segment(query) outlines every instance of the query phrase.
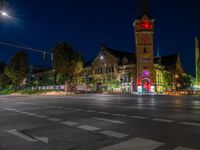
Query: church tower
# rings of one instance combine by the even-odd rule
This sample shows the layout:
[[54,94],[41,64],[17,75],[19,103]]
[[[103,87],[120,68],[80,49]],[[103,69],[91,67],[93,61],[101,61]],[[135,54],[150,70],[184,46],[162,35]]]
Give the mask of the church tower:
[[137,90],[139,93],[143,92],[147,93],[151,92],[155,92],[154,79],[155,74],[154,67],[154,19],[149,15],[148,8],[147,0],[140,0],[140,12],[139,17],[136,18],[134,22],[135,39],[136,51],[137,71]]

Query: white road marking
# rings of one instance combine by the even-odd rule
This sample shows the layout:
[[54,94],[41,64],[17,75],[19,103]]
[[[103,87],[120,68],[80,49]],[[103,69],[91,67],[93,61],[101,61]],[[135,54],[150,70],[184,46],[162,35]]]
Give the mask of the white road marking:
[[25,140],[29,142],[36,142],[37,140],[30,137],[26,135],[21,133],[14,129],[10,130],[7,131],[7,132],[20,138]]
[[99,132],[102,134],[113,137],[118,138],[124,138],[130,135],[122,133],[109,130],[107,130],[105,131]]
[[125,124],[127,123],[120,121],[116,120],[104,119],[106,118],[93,117],[92,119],[103,121],[106,121],[112,123],[121,124]]
[[200,127],[200,123],[190,122],[182,122],[179,124],[191,126]]
[[3,108],[6,110],[17,112],[21,112],[21,111],[16,109],[10,108]]
[[100,130],[100,128],[88,125],[81,125],[76,127],[78,128],[90,131],[95,131]]
[[107,115],[112,113],[106,112],[97,112],[100,114],[106,114]]
[[157,141],[141,138],[137,137],[139,138],[136,138],[126,141],[113,145],[100,149],[101,150],[153,150],[163,145],[164,143],[159,142]]
[[60,123],[62,124],[70,126],[74,126],[78,125],[78,123],[73,121],[67,121]]
[[159,118],[155,118],[151,120],[159,122],[171,123],[176,122],[174,120],[164,119]]
[[112,115],[121,117],[125,117],[129,115],[121,114],[112,114]]
[[148,119],[148,117],[142,116],[130,116],[130,118],[139,119]]
[[64,120],[57,118],[48,118],[47,120],[56,122],[60,122]]
[[195,150],[190,148],[184,147],[180,147],[182,146],[176,148],[173,150]]
[[44,143],[48,144],[48,137],[35,137],[35,138]]

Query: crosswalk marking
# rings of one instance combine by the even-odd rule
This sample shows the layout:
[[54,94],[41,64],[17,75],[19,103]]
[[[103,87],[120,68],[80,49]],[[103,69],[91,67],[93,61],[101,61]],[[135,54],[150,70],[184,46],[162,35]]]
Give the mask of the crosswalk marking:
[[21,133],[14,129],[10,130],[7,131],[7,132],[20,138],[25,140],[29,142],[36,142],[37,140],[30,137],[26,135]]
[[114,116],[125,117],[128,115],[122,114],[113,114]]
[[73,121],[64,121],[66,122],[62,122],[62,124],[70,126],[74,126],[79,124],[78,123]]
[[163,145],[165,143],[163,143],[156,141],[142,138],[138,137],[127,141],[126,141],[113,145],[100,149],[101,150],[153,150]]
[[139,119],[148,119],[148,117],[142,116],[130,116],[130,118]]
[[113,137],[118,138],[124,138],[130,135],[122,133],[109,130],[106,131],[99,132],[102,134]]
[[84,129],[82,130],[94,131],[100,130],[100,128],[88,125],[79,125],[81,126],[77,126],[77,128]]
[[173,120],[165,119],[156,118],[151,120],[155,121],[162,122],[169,123],[175,122]]
[[93,117],[92,119],[103,121],[104,121],[117,124],[125,124],[127,123],[120,121],[116,120],[104,119],[106,118]]
[[173,150],[195,150],[190,148],[184,147],[180,147],[182,146],[176,148]]
[[181,122],[182,126],[183,125],[193,126],[200,127],[200,123],[192,122]]

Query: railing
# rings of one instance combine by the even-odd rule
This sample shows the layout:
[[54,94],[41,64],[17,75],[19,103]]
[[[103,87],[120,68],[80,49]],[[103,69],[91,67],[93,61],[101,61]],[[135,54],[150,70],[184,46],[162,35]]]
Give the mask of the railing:
[[50,90],[64,90],[65,88],[65,86],[63,85],[52,85],[50,86],[32,86],[31,89],[34,90],[41,90],[45,91]]

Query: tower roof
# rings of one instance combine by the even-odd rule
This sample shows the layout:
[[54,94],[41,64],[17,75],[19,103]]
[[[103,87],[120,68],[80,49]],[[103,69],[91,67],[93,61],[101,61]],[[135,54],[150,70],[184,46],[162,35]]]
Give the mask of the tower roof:
[[147,0],[138,0],[139,8],[138,15],[139,16],[135,18],[137,19],[141,19],[145,14],[149,19],[153,19],[150,13],[149,6],[149,1]]

